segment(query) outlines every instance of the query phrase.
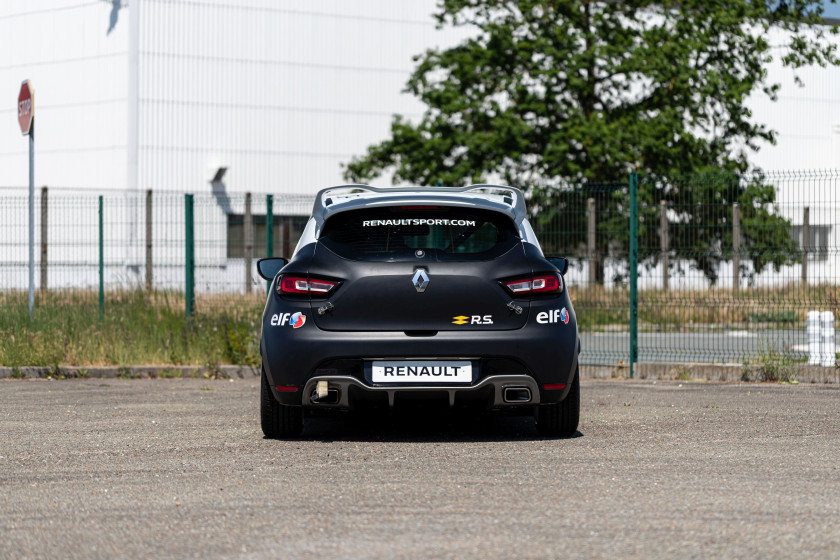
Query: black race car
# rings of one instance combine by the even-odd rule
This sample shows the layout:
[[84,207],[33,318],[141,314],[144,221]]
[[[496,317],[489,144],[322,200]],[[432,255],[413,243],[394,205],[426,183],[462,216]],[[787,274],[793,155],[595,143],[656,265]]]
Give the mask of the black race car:
[[375,188],[363,185],[348,185],[321,190],[316,197],[313,213],[290,260],[271,258],[258,261],[259,275],[272,282],[263,315],[260,348],[262,360],[261,425],[268,438],[292,437],[301,433],[305,409],[359,409],[438,401],[454,408],[474,406],[534,413],[540,434],[570,437],[578,426],[580,405],[578,363],[580,344],[575,314],[563,277],[568,264],[565,259],[545,257],[527,219],[523,194],[516,188],[478,184],[462,188]]

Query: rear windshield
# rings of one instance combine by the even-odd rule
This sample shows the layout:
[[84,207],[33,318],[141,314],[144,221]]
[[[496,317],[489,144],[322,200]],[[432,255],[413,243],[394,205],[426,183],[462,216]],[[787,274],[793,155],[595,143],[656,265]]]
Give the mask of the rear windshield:
[[424,259],[447,261],[467,261],[490,260],[503,255],[521,241],[511,218],[494,211],[453,207],[429,207],[407,206],[356,210],[339,213],[327,221],[319,240],[322,245],[343,258],[368,261],[392,261]]

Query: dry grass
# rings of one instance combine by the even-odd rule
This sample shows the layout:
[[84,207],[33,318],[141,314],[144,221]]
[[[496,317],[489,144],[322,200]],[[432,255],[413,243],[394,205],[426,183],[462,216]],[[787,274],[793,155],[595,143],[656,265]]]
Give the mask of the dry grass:
[[[107,291],[104,317],[100,319],[97,291],[67,291],[38,294],[34,322],[29,319],[26,293],[0,291],[0,366],[115,365],[156,364],[184,365],[259,364],[259,331],[264,295],[258,292],[248,296],[232,294],[198,296],[193,320],[185,319],[183,293],[174,291],[147,292],[140,290]],[[807,312],[811,310],[830,310],[840,317],[840,286],[824,285],[803,289],[797,285],[743,290],[714,289],[701,291],[639,291],[639,330],[677,332],[740,328],[804,328]],[[601,286],[576,287],[571,292],[581,332],[626,331],[629,321],[629,294],[627,289],[606,289]]]
[[[639,290],[639,328],[648,331],[685,331],[694,329],[725,328],[804,328],[807,312],[812,310],[833,311],[840,318],[840,286],[826,285],[803,287],[797,283],[775,288],[751,288],[734,292],[730,289],[688,290],[681,291]],[[609,289],[599,286],[574,287],[571,293],[581,331],[626,330],[629,319],[629,291],[625,288]]]
[[65,291],[38,295],[34,320],[30,322],[26,294],[18,292],[0,292],[0,366],[16,366],[174,364],[214,365],[219,364],[257,364],[259,360],[258,334],[264,295],[198,296],[196,303],[196,314],[190,321],[185,318],[183,293],[174,292],[146,292],[138,290],[106,292],[105,315],[100,319],[98,295],[95,291]]

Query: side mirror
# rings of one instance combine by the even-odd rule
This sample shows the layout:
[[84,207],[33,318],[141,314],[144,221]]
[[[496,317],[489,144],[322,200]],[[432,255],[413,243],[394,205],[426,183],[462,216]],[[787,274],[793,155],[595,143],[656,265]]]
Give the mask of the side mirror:
[[546,259],[552,264],[560,271],[561,275],[565,275],[568,269],[569,262],[567,258],[561,257],[546,257]]
[[288,263],[287,259],[279,257],[273,257],[271,258],[265,258],[258,260],[257,267],[259,275],[265,280],[272,281],[279,271]]

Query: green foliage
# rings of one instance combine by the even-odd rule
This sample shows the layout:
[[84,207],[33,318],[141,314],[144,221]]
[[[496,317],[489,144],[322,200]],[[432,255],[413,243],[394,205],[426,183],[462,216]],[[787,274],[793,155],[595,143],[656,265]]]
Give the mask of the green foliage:
[[[752,119],[746,101],[753,94],[776,99],[780,85],[769,82],[765,66],[777,55],[787,67],[838,65],[836,46],[830,40],[838,29],[821,26],[822,2],[810,0],[792,3],[769,0],[707,0],[597,2],[517,0],[442,0],[436,18],[441,26],[467,27],[473,34],[454,48],[429,50],[415,58],[417,65],[405,88],[428,107],[417,123],[395,115],[389,139],[369,147],[366,155],[353,159],[344,169],[347,180],[366,181],[392,169],[394,183],[460,185],[494,179],[532,191],[532,207],[553,210],[539,219],[544,228],[556,227],[559,218],[585,220],[581,209],[593,191],[610,193],[599,200],[599,253],[627,250],[627,174],[635,170],[647,178],[640,186],[640,249],[657,247],[659,200],[666,200],[677,213],[670,218],[669,228],[676,258],[692,260],[713,282],[717,279],[717,265],[732,254],[731,217],[715,210],[722,205],[741,204],[744,257],[752,260],[754,272],[792,262],[788,223],[774,211],[775,192],[757,176],[747,177],[749,151],[774,140],[775,132]],[[578,233],[563,243],[577,247],[587,228],[567,225],[562,229]],[[718,178],[693,183],[668,179],[690,175]],[[657,250],[640,255],[641,262],[653,266],[658,258]]]
[[[760,141],[774,141],[774,131],[752,120],[745,100],[757,91],[775,99],[780,85],[768,82],[765,67],[779,51],[784,64],[790,67],[837,64],[836,46],[827,39],[837,30],[819,26],[822,9],[820,0],[780,3],[773,0],[727,0],[710,3],[706,0],[596,2],[524,0],[443,0],[436,16],[439,24],[467,28],[474,33],[460,44],[447,50],[430,49],[420,56],[406,89],[428,107],[417,124],[395,115],[390,138],[369,148],[367,155],[351,161],[345,172],[350,180],[368,180],[393,167],[395,183],[460,185],[497,175],[511,185],[555,186],[562,181],[622,181],[630,171],[667,175],[702,172],[711,169],[732,172],[748,169],[743,147],[757,149]],[[784,31],[770,45],[770,35],[777,29]]]

